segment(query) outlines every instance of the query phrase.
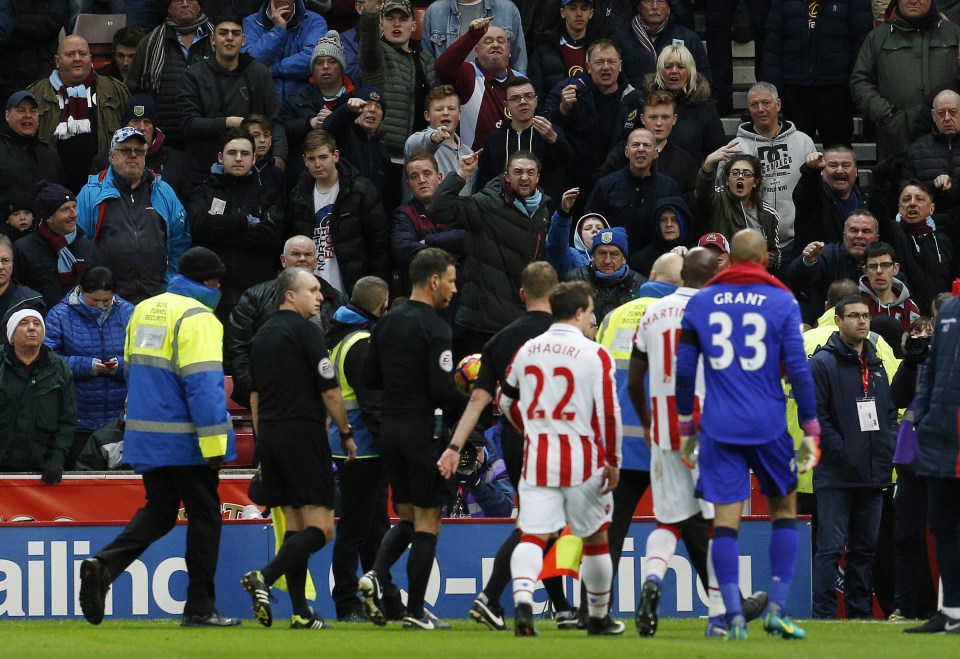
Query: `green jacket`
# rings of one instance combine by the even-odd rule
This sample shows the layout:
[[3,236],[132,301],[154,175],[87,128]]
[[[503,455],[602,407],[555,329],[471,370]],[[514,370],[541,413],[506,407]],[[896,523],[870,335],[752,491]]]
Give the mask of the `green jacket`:
[[439,84],[434,69],[434,58],[421,50],[418,43],[410,42],[414,50],[412,55],[381,40],[380,35],[380,19],[378,13],[363,12],[358,20],[357,35],[359,43],[358,59],[365,85],[378,85],[384,94],[385,110],[382,125],[383,139],[391,156],[402,158],[406,140],[414,131],[414,104],[415,67],[412,57],[417,57],[425,75],[428,91]]
[[[705,232],[718,232],[730,240],[736,232],[748,228],[744,211],[742,205],[733,198],[725,188],[715,186],[716,172],[708,172],[701,167],[698,173],[695,189],[696,214],[703,225]],[[779,218],[774,207],[764,202],[756,210],[761,229],[766,239],[769,258],[767,269],[775,272],[779,266],[780,252],[778,236]]]
[[[122,117],[123,107],[130,96],[129,90],[120,82],[110,77],[97,74],[95,78],[96,107],[97,113],[96,121],[98,144],[98,150],[103,151],[108,149],[114,132],[122,126]],[[37,100],[39,108],[39,123],[38,136],[55,148],[57,141],[54,132],[60,120],[60,110],[56,93],[48,78],[41,78],[26,89],[33,94]]]
[[904,153],[910,144],[912,131],[916,127],[920,112],[926,112],[927,96],[942,89],[954,89],[960,72],[958,64],[958,47],[960,43],[960,26],[943,19],[923,32],[913,29],[901,18],[895,17],[892,22],[884,22],[866,36],[851,74],[850,85],[852,97],[859,111],[868,119],[877,123],[878,160]]
[[19,471],[39,470],[45,457],[57,453],[65,457],[72,443],[77,424],[77,406],[72,373],[65,361],[44,345],[40,350],[39,362],[30,375],[16,358],[11,346],[0,347],[0,469]]

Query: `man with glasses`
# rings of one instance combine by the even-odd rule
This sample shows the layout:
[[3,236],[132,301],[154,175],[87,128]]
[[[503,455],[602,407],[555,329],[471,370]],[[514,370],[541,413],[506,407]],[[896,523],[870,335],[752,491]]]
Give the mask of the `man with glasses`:
[[814,475],[819,522],[813,566],[813,618],[836,618],[838,605],[836,595],[837,567],[841,554],[845,554],[844,590],[847,619],[872,619],[871,569],[876,548],[881,517],[883,489],[892,486],[892,457],[896,442],[897,410],[891,399],[887,375],[869,337],[871,311],[857,294],[842,298],[834,309],[838,330],[809,360],[817,401],[817,415],[821,424],[821,459]]
[[864,252],[864,276],[859,279],[859,287],[863,302],[868,305],[872,318],[881,315],[891,316],[899,321],[903,332],[909,332],[912,321],[920,315],[919,309],[910,297],[910,293],[905,283],[896,277],[900,272],[900,265],[897,261],[894,248],[886,242],[878,242],[869,245]]
[[508,158],[513,153],[520,150],[532,151],[545,166],[541,174],[541,186],[552,199],[560,199],[563,192],[563,180],[566,164],[573,160],[574,153],[561,128],[545,117],[536,115],[538,99],[530,80],[521,75],[508,80],[505,87],[504,115],[508,118],[487,135],[477,172],[477,180],[483,185],[495,176],[503,172]]
[[180,257],[191,244],[184,208],[171,187],[145,167],[147,148],[145,136],[135,128],[128,126],[117,130],[111,142],[109,167],[98,175],[92,176],[77,197],[78,226],[92,239],[99,251],[101,262],[117,275],[117,294],[135,304],[160,293],[176,273]]

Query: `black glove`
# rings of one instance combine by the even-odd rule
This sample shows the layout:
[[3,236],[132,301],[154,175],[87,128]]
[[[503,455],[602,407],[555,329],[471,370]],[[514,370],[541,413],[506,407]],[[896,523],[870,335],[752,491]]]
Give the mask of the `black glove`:
[[478,468],[467,474],[462,474],[458,472],[458,480],[462,485],[468,489],[472,489],[478,486],[481,480],[481,474]]
[[205,458],[206,462],[209,467],[215,471],[219,471],[223,465],[225,456],[221,455],[222,456],[214,456]]
[[57,484],[62,481],[64,468],[64,457],[58,454],[54,454],[43,460],[42,467],[42,478],[43,482],[49,485]]

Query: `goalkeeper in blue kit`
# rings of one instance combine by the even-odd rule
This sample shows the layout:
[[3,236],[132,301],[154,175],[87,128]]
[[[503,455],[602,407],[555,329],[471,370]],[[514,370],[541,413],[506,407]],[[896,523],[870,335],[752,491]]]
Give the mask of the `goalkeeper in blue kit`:
[[[800,640],[806,633],[787,616],[785,606],[797,559],[796,498],[797,472],[814,468],[819,454],[819,427],[813,383],[802,342],[798,304],[789,289],[766,272],[767,250],[765,237],[757,230],[743,229],[731,240],[731,267],[715,276],[689,302],[682,320],[677,359],[676,399],[683,460],[689,464],[699,463],[698,495],[716,505],[712,559],[726,610],[725,620],[710,621],[714,626],[726,626],[728,639],[746,640],[747,631],[741,607],[738,567],[739,559],[738,534],[743,501],[750,496],[750,468],[754,472],[767,499],[773,528],[770,543],[772,581],[764,624],[766,632]],[[786,425],[786,402],[780,382],[782,368],[791,382],[805,438],[797,455]],[[702,354],[706,394],[698,429],[692,419],[697,363]]]

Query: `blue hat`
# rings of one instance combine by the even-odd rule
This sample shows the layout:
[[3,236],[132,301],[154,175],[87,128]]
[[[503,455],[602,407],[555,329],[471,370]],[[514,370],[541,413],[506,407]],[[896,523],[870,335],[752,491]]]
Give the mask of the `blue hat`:
[[32,101],[35,107],[39,107],[37,101],[34,95],[28,91],[22,90],[13,93],[8,99],[6,107],[8,111],[19,105],[23,100],[28,99]]
[[382,109],[386,114],[386,108],[385,99],[383,93],[379,87],[375,85],[365,85],[355,90],[352,98],[358,98],[367,101],[373,101],[379,103]]
[[[564,6],[570,4],[576,0],[562,0],[561,5]],[[594,5],[594,0],[581,0],[592,6]]]
[[597,233],[593,240],[591,250],[591,256],[600,245],[612,245],[620,249],[625,259],[629,254],[627,233],[625,229],[621,227],[613,227],[604,229]]

